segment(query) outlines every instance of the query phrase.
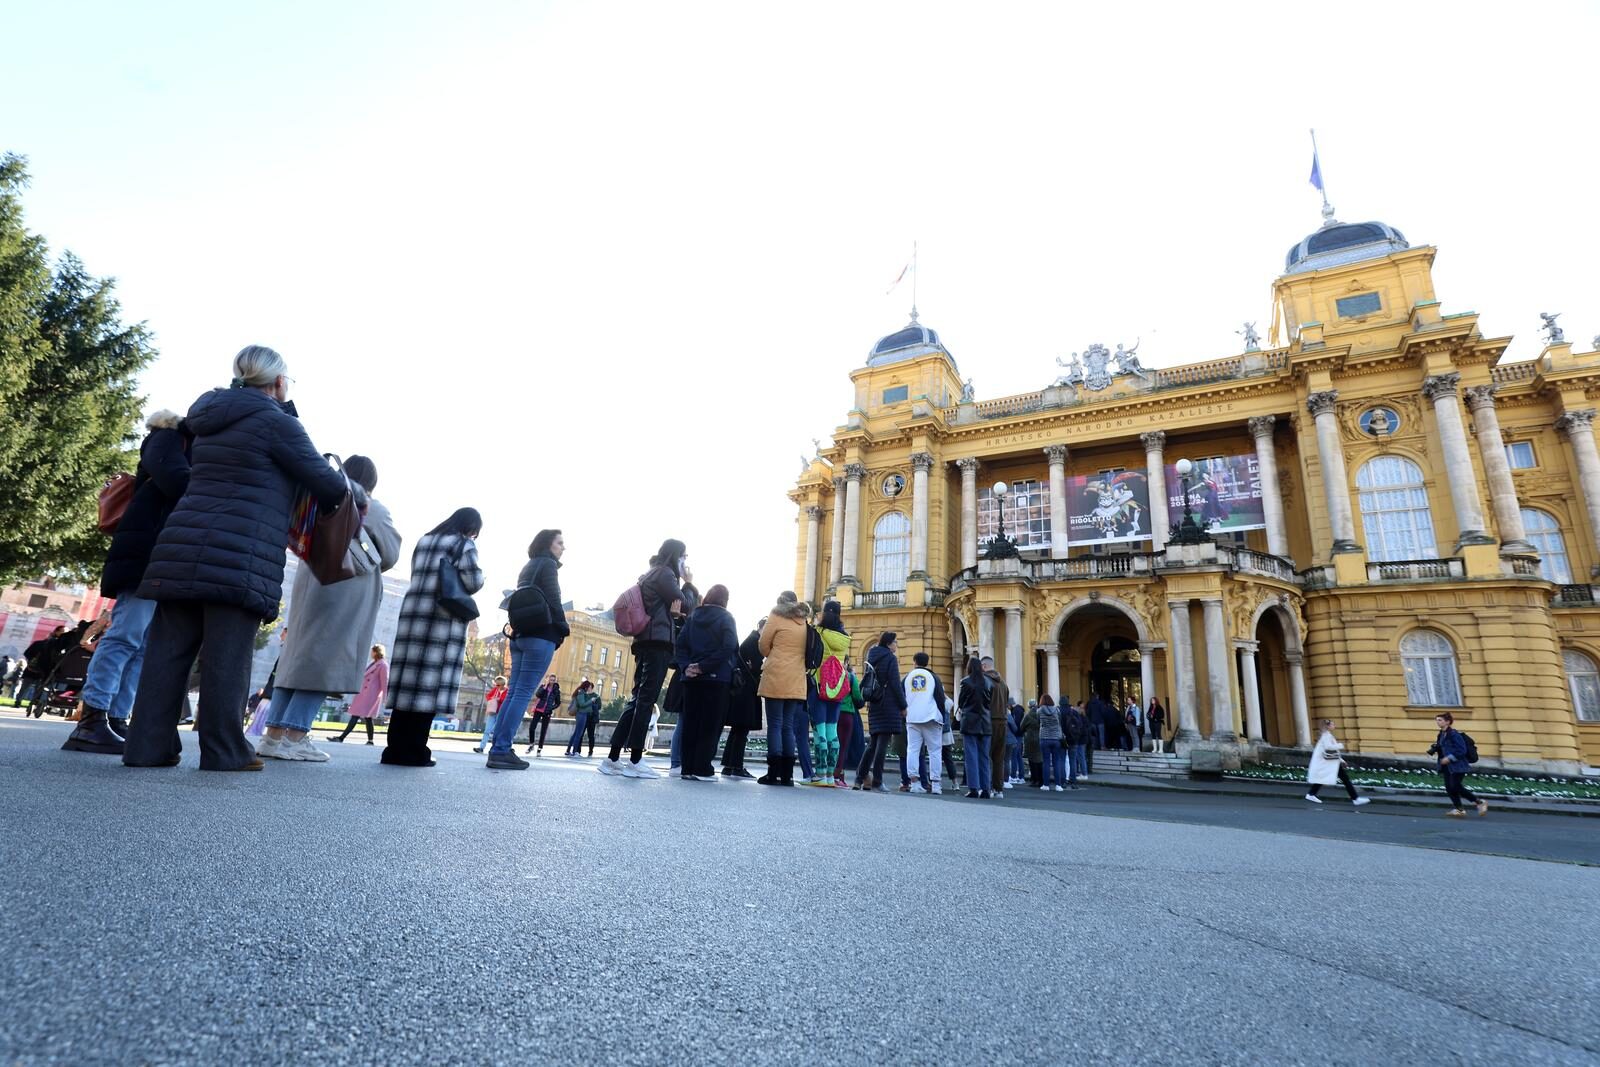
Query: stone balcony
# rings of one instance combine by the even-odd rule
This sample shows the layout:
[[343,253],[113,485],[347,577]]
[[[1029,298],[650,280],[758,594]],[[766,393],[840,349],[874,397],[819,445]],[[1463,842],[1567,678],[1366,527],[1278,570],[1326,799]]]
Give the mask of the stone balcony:
[[960,572],[952,581],[952,592],[976,582],[1020,579],[1031,585],[1069,581],[1151,579],[1161,573],[1187,568],[1224,568],[1240,574],[1266,578],[1296,587],[1300,581],[1289,561],[1266,553],[1210,542],[1197,545],[1173,545],[1161,552],[1123,553],[1062,559],[1042,558],[981,559],[974,568]]
[[1600,587],[1589,584],[1569,584],[1558,586],[1556,594],[1552,600],[1552,608],[1572,608],[1576,607],[1589,608],[1600,606]]

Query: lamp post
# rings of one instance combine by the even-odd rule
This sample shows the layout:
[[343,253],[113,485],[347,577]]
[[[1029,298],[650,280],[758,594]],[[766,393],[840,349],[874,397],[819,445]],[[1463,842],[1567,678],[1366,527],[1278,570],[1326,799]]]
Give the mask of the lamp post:
[[991,560],[998,559],[1017,558],[1020,554],[1016,544],[1006,535],[1004,519],[1004,499],[1010,488],[1006,482],[1000,481],[993,486],[993,493],[999,509],[999,533],[989,543],[984,557]]
[[1193,463],[1188,458],[1180,458],[1174,465],[1182,486],[1184,507],[1183,518],[1177,530],[1169,540],[1169,544],[1191,545],[1204,543],[1207,539],[1204,532],[1195,520],[1192,511],[1190,497],[1190,475],[1193,470]]

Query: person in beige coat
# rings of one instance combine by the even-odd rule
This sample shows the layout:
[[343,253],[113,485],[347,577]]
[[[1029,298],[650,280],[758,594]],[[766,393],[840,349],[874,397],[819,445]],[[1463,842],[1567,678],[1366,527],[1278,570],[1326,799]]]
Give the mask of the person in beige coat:
[[768,773],[757,780],[761,784],[792,786],[794,766],[798,752],[795,740],[796,728],[806,713],[807,681],[805,658],[809,610],[791,590],[780,594],[760,635],[758,647],[764,659],[758,693],[765,700],[768,747]]

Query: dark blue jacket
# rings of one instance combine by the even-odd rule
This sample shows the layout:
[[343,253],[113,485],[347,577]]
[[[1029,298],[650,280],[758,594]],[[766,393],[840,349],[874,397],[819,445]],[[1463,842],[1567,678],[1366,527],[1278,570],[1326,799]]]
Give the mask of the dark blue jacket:
[[238,606],[266,620],[275,618],[279,608],[291,510],[298,487],[307,486],[323,509],[337,508],[347,491],[344,477],[332,469],[313,446],[300,422],[260,389],[215,389],[199,397],[184,420],[193,437],[189,486],[168,519],[151,554],[138,595],[154,600],[197,601]]
[[733,617],[726,609],[716,605],[700,605],[684,624],[677,638],[675,649],[675,663],[681,673],[691,664],[699,664],[702,673],[698,679],[684,679],[690,684],[701,679],[730,684],[740,645]]
[[906,703],[897,657],[887,646],[875,645],[867,652],[867,663],[873,668],[881,693],[880,699],[869,704],[869,732],[873,734],[897,734],[905,729],[904,715]]
[[112,539],[102,573],[101,595],[114,599],[138,588],[160,533],[172,511],[187,489],[190,473],[189,436],[173,413],[163,412],[151,417],[151,429],[141,446],[133,495]]
[[[1467,759],[1468,752],[1466,742],[1461,733],[1453,728],[1447,728],[1438,735],[1437,741],[1441,772],[1453,774],[1467,773],[1471,766]],[[1444,763],[1444,756],[1452,757],[1451,762]]]

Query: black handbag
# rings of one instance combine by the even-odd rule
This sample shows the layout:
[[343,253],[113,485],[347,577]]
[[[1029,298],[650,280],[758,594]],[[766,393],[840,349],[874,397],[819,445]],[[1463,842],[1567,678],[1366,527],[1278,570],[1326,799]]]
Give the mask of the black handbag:
[[447,556],[440,561],[439,589],[437,599],[439,606],[448,614],[461,621],[470,621],[477,618],[480,612],[473,598],[466,592],[461,579],[456,559],[452,556]]
[[536,629],[550,625],[552,620],[552,611],[541,590],[534,584],[515,590],[507,603],[508,620],[513,632],[518,636],[530,634]]

